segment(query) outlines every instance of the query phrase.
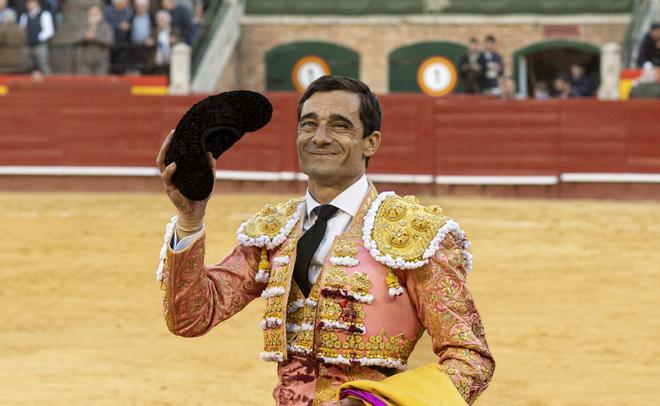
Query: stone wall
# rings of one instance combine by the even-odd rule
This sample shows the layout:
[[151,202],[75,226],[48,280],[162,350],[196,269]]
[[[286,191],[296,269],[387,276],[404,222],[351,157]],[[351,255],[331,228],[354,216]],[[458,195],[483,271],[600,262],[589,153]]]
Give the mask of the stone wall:
[[391,17],[266,17],[245,16],[242,22],[241,38],[234,55],[235,63],[230,72],[225,72],[218,81],[218,90],[234,87],[253,89],[259,91],[265,90],[265,54],[269,49],[292,42],[307,41],[320,41],[329,42],[351,48],[361,55],[360,78],[377,92],[385,94],[388,90],[388,55],[399,47],[426,41],[447,41],[465,45],[472,35],[482,40],[487,34],[492,34],[498,39],[498,48],[504,58],[507,75],[512,72],[512,54],[517,50],[539,42],[561,39],[583,42],[599,47],[609,42],[621,43],[628,21],[628,15],[594,15],[589,16],[502,16],[498,17],[470,16],[433,17],[425,16]]

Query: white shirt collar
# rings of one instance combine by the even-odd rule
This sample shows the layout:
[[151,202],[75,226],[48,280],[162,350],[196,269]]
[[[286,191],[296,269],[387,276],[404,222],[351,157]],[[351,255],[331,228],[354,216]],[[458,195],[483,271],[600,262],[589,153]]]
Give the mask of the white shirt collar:
[[[357,214],[361,204],[368,192],[369,188],[369,184],[365,174],[363,176],[333,199],[329,204],[334,206],[353,217]],[[311,195],[308,188],[305,195],[306,203],[307,218],[310,218],[312,210],[321,204],[316,201]]]

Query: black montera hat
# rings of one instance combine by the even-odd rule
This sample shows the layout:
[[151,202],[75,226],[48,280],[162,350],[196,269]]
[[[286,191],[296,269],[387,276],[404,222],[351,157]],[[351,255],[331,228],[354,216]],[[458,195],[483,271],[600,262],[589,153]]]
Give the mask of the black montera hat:
[[207,152],[211,152],[215,160],[227,150],[247,132],[257,131],[270,121],[272,114],[272,106],[266,97],[255,92],[241,90],[221,93],[207,98],[193,105],[184,115],[177,126],[165,158],[165,165],[176,162],[177,168],[171,180],[186,198],[193,200],[205,200],[212,192],[215,175],[208,163]]

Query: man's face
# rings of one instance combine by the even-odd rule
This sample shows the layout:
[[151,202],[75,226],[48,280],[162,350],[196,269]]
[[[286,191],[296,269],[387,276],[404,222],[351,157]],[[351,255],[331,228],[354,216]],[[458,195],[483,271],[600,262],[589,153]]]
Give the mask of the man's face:
[[555,80],[553,84],[555,90],[559,92],[563,92],[564,91],[566,87],[566,83],[563,79],[559,78]]
[[128,5],[128,0],[116,0],[114,1],[113,2],[113,6],[118,10],[124,10]]
[[655,41],[660,40],[660,28],[656,28],[651,31],[651,36]]
[[485,49],[490,52],[496,51],[495,50],[495,43],[494,41],[486,40],[484,43]]
[[575,79],[580,79],[584,74],[584,69],[582,66],[578,65],[572,65],[570,69],[571,69],[571,76]]
[[141,0],[135,2],[135,8],[136,14],[143,14],[148,12],[149,10],[149,2],[147,1],[141,1]]
[[365,172],[365,157],[369,157],[374,154],[380,142],[380,132],[375,132],[370,136],[363,139],[363,125],[359,117],[360,99],[356,93],[339,90],[326,92],[316,92],[303,104],[298,125],[297,144],[298,157],[301,170],[313,181],[323,186],[339,186],[348,187],[355,180]]
[[101,22],[103,17],[100,7],[96,6],[93,6],[89,9],[88,14],[88,19],[89,23],[93,24],[97,24]]
[[478,49],[478,44],[479,43],[470,41],[468,44],[468,49],[470,53],[475,53]]
[[26,8],[28,12],[31,12],[37,9],[38,5],[38,2],[33,0],[26,2]]
[[0,0],[0,9],[4,9],[7,5],[7,0]]
[[160,12],[156,14],[156,22],[159,29],[164,29],[168,28],[170,21],[169,16],[168,18],[167,12]]

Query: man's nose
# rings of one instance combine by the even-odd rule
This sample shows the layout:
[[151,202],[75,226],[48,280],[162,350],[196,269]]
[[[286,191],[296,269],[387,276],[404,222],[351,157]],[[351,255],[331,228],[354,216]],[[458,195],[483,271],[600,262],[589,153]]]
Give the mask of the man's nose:
[[329,144],[332,142],[332,138],[328,132],[328,130],[326,126],[322,124],[320,125],[319,125],[316,131],[312,140],[315,144],[320,145],[324,145]]

